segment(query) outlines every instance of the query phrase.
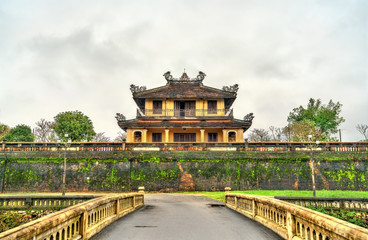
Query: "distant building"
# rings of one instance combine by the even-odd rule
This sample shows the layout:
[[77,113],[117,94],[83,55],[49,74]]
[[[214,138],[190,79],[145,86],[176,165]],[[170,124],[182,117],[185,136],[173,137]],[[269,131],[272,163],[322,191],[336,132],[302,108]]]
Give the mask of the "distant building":
[[196,78],[190,79],[184,71],[183,75],[178,79],[173,78],[168,71],[164,76],[168,83],[164,86],[147,90],[146,87],[139,87],[132,84],[130,88],[134,99],[138,107],[137,112],[137,117],[127,121],[123,115],[118,113],[116,117],[118,121],[118,125],[127,133],[127,142],[131,143],[152,142],[161,142],[165,143],[178,142],[243,142],[243,133],[252,125],[253,114],[246,115],[243,120],[234,119],[231,107],[236,98],[238,89],[238,85],[218,89],[206,86],[202,82],[206,75],[201,71]]

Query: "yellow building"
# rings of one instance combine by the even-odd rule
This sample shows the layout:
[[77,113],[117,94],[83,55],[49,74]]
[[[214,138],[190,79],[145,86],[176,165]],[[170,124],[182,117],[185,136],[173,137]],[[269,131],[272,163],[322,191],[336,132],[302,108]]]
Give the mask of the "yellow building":
[[238,85],[227,87],[220,89],[204,86],[202,82],[206,75],[201,71],[196,78],[190,79],[185,72],[179,79],[174,79],[169,72],[164,74],[167,84],[164,86],[147,90],[146,87],[139,87],[132,84],[130,88],[134,99],[138,107],[137,112],[137,118],[128,120],[121,114],[117,114],[118,125],[127,133],[127,142],[131,143],[152,142],[162,142],[166,143],[179,142],[243,142],[243,133],[252,125],[253,114],[249,114],[242,120],[238,119],[234,119],[231,107],[237,95]]

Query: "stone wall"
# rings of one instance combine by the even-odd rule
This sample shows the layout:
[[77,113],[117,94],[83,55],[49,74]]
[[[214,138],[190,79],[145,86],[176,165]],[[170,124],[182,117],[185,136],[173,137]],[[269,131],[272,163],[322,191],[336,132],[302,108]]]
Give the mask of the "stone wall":
[[[126,192],[144,185],[147,191],[168,191],[191,190],[201,191],[222,190],[229,185],[233,189],[245,190],[250,189],[291,189],[308,190],[312,189],[311,173],[308,153],[278,152],[248,152],[168,152],[148,153],[126,152],[67,152],[67,191],[109,191]],[[57,152],[23,153],[15,152],[2,155],[0,169],[0,190],[4,184],[4,191],[61,191],[61,186],[63,171],[63,152]],[[368,190],[368,153],[342,153],[320,152],[314,154],[316,165],[316,184],[319,189]]]

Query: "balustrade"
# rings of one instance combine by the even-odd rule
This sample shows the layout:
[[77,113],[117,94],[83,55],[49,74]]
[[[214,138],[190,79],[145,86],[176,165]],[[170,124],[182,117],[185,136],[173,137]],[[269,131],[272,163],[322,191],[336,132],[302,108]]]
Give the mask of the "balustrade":
[[73,195],[65,196],[64,198],[60,198],[60,196],[56,196],[29,195],[25,196],[21,195],[17,196],[12,196],[2,195],[0,198],[0,210],[15,210],[38,209],[62,209],[66,207],[72,206],[77,204],[91,199],[95,197],[91,195]]
[[318,198],[312,197],[288,197],[278,196],[274,198],[281,200],[305,207],[313,206],[314,207],[321,207],[327,209],[340,209],[347,210],[364,212],[368,212],[368,199],[362,198],[328,198],[322,197]]
[[[29,240],[34,239],[47,240],[88,239],[112,222],[129,213],[136,210],[144,205],[144,193],[132,193],[130,194],[122,194],[102,196],[84,202],[64,209],[44,217],[9,230],[0,234],[0,240],[5,239],[24,239]],[[50,201],[46,199],[45,201],[37,201],[43,205],[48,202],[48,206],[66,202],[63,199]],[[6,205],[13,205],[22,206],[22,200],[10,200],[11,204],[6,201]],[[80,200],[66,200],[70,204],[75,204]]]
[[[96,142],[74,143],[68,143],[67,147],[64,143],[23,143],[3,142],[0,152],[0,157],[5,157],[8,152],[60,152],[66,151],[71,152],[108,152],[140,149],[140,147],[147,148],[154,148],[160,151],[176,150],[195,151],[211,151],[211,149],[220,148],[231,148],[237,151],[257,151],[266,152],[293,151],[308,152],[310,151],[310,147],[309,143],[285,142],[256,142],[234,143],[224,143],[220,142],[210,143],[198,143],[194,142],[182,143],[183,142],[177,143],[173,142],[169,143],[132,143],[118,142],[100,143]],[[327,142],[325,143],[321,143],[312,150],[318,152],[323,151],[342,152],[346,151],[355,152],[368,152],[368,142],[355,142],[335,143]]]
[[[259,222],[277,233],[285,239],[292,240],[341,240],[343,239],[368,240],[368,229],[363,228],[333,217],[305,208],[295,205],[294,204],[269,197],[264,197],[244,194],[226,193],[225,197],[226,205],[227,206]],[[309,204],[316,203],[315,201],[310,201]],[[349,203],[343,203],[346,205]]]

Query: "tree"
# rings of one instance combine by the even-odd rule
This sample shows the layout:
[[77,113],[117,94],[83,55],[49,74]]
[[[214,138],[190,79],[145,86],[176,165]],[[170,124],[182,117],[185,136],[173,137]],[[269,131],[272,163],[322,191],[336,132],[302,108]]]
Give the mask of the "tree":
[[[70,139],[73,141],[91,141],[96,134],[94,130],[92,122],[89,117],[85,115],[79,111],[68,111],[60,113],[54,117],[54,123],[53,128],[58,137],[64,141]],[[65,137],[65,134],[68,134],[68,137]]]
[[34,128],[34,132],[36,140],[36,141],[41,142],[56,142],[57,138],[57,137],[54,130],[53,129],[54,122],[45,120],[46,119],[41,119],[40,121],[36,122],[36,128]]
[[363,135],[365,139],[363,140],[368,141],[368,125],[366,124],[358,124],[356,127],[357,130]]
[[257,142],[270,141],[271,139],[271,138],[268,131],[264,129],[260,129],[254,128],[256,129],[252,129],[252,130],[249,136],[248,135],[248,140],[250,141]]
[[323,135],[317,127],[316,127],[314,122],[309,120],[304,120],[302,121],[294,122],[286,127],[285,128],[285,132],[290,135],[287,137],[289,141],[298,142],[305,142],[309,141],[308,135],[312,135],[312,141],[321,140],[326,140]]
[[300,106],[298,108],[294,108],[292,112],[289,113],[288,120],[289,124],[293,124],[295,122],[300,122],[304,120],[315,123],[313,125],[317,128],[326,139],[330,138],[330,135],[338,132],[338,127],[341,123],[345,121],[345,119],[339,116],[341,112],[342,105],[338,102],[334,103],[331,99],[327,105],[323,105],[320,99],[316,99],[310,98],[307,108]]
[[269,130],[271,133],[271,141],[282,141],[282,139],[284,135],[283,129],[278,127],[272,126],[271,127],[270,125]]
[[14,128],[10,129],[9,132],[3,137],[9,142],[33,142],[34,140],[34,136],[30,127],[26,125],[22,124],[21,124],[19,125],[18,125]]
[[111,142],[111,139],[109,137],[105,136],[105,133],[103,132],[99,132],[101,133],[97,133],[92,140],[94,142]]
[[127,136],[126,132],[118,132],[118,136],[114,139],[114,142],[124,142],[122,141],[126,140],[126,134]]
[[9,129],[9,126],[8,126],[4,124],[0,123],[0,140],[4,138],[4,136],[8,133]]

